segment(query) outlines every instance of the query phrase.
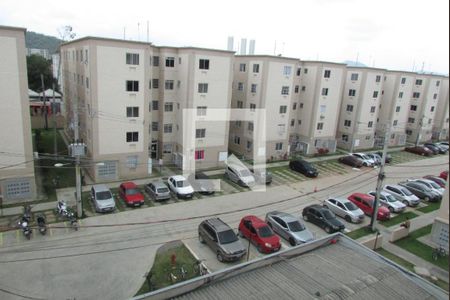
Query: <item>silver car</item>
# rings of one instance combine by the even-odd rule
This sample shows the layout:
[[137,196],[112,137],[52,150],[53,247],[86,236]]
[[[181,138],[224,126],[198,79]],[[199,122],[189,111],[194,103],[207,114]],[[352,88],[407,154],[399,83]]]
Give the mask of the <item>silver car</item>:
[[443,196],[445,189],[441,187],[435,182],[431,180],[427,179],[412,179],[407,181],[414,181],[422,184],[426,186],[430,189],[434,191],[440,195]]
[[314,240],[314,236],[305,226],[299,219],[292,215],[284,212],[273,211],[266,214],[265,221],[272,229],[276,233],[280,236],[288,241],[293,246],[308,242]]
[[[394,196],[389,193],[384,191],[380,191],[380,198],[379,198],[381,205],[386,207],[387,208],[388,208],[391,213],[399,213],[403,212],[406,208],[405,204],[397,200]],[[376,192],[371,190],[368,194],[375,197],[376,196]]]
[[115,203],[114,198],[111,192],[107,186],[103,184],[99,184],[97,185],[93,185],[91,188],[91,198],[96,212],[111,212],[115,210]]
[[256,182],[257,182],[260,184],[270,184],[272,181],[272,173],[264,169],[250,169],[251,173],[252,172]]
[[370,158],[370,157],[363,153],[352,153],[351,155],[356,157],[362,160],[364,166],[374,166],[375,164],[375,163],[374,159]]
[[358,223],[362,222],[364,219],[364,212],[354,204],[354,203],[347,199],[342,197],[337,197],[333,198],[330,198],[324,201],[323,206],[331,210],[335,214],[345,219],[347,222]]
[[171,198],[169,188],[161,181],[154,181],[156,182],[151,182],[146,185],[145,186],[145,190],[151,198],[158,201],[161,200],[166,200]]
[[399,185],[385,185],[382,190],[392,195],[398,200],[404,204],[410,206],[416,206],[420,203],[420,199],[409,191],[408,189]]

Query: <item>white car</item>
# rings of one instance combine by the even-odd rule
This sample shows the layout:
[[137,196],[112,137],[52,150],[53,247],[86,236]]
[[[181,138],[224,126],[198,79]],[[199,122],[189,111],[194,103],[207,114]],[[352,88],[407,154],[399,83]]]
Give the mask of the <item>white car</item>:
[[409,191],[408,189],[399,185],[385,185],[382,190],[392,195],[398,200],[402,202],[403,204],[411,206],[416,206],[420,203],[420,199]]
[[[397,200],[394,196],[389,193],[385,191],[380,191],[380,198],[379,198],[381,205],[386,207],[387,208],[388,208],[391,213],[398,213],[402,212],[406,209],[406,205],[400,201]],[[376,193],[375,191],[369,191],[368,194],[375,197]]]
[[364,166],[373,166],[377,163],[373,160],[375,159],[370,158],[370,157],[363,153],[352,153],[351,155],[356,157],[362,160]]
[[435,182],[431,180],[423,178],[419,179],[409,179],[406,181],[412,181],[420,183],[426,186],[432,190],[436,191],[439,195],[443,196],[445,189],[441,187]]
[[190,183],[188,182],[186,178],[180,175],[169,176],[167,183],[169,188],[178,198],[192,198],[194,193],[194,190]]
[[342,197],[333,197],[335,198],[330,198],[324,201],[323,206],[329,209],[334,213],[339,216],[343,218],[348,222],[353,223],[361,223],[364,219],[364,212],[354,204],[354,203],[347,199]]

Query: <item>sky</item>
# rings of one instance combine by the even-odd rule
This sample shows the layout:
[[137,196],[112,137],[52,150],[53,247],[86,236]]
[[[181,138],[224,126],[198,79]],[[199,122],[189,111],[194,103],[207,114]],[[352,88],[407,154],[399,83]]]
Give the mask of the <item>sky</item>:
[[149,41],[158,46],[189,46],[220,49],[226,49],[228,36],[234,36],[234,50],[237,51],[241,38],[247,38],[247,47],[251,38],[256,41],[255,54],[279,55],[307,60],[319,60],[341,62],[348,60],[360,62],[372,67],[411,71],[424,71],[449,74],[449,0],[443,0],[291,0],[266,1],[242,0],[213,1],[209,0],[180,0],[164,1],[142,0],[125,2],[84,0],[71,1],[41,0],[0,0],[0,25],[24,27],[28,30],[58,37],[58,28],[70,24],[78,38],[85,36],[94,36],[124,39],[124,32],[126,39],[147,41],[147,21],[149,25]]

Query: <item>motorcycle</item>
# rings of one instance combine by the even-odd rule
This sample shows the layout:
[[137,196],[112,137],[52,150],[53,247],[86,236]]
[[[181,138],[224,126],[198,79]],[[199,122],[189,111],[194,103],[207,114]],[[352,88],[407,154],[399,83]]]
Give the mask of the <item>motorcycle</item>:
[[22,217],[22,218],[18,223],[21,228],[23,233],[25,237],[29,240],[31,239],[32,230],[29,226],[29,220],[26,219],[26,217]]
[[64,217],[68,219],[72,228],[77,231],[78,229],[78,222],[76,217],[73,211],[67,207],[67,205],[63,200],[59,200],[57,203],[57,205],[56,210],[59,215]]
[[46,221],[45,216],[43,214],[40,214],[36,217],[36,221],[38,226],[39,232],[43,235],[45,235],[47,230]]
[[74,213],[70,210],[68,210],[67,213],[67,218],[68,218],[73,229],[76,231],[78,230],[78,222],[76,217]]

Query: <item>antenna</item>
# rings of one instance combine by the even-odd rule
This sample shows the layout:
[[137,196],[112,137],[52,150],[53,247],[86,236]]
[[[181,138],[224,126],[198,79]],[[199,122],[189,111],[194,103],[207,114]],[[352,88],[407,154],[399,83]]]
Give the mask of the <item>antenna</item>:
[[359,52],[357,52],[356,60],[355,65],[358,65],[359,56]]
[[423,74],[424,70],[425,62],[422,63],[421,71]]
[[147,19],[147,42],[149,42],[149,22]]
[[273,55],[276,55],[276,50],[277,42],[275,39],[274,47],[274,51]]
[[124,27],[123,30],[123,38],[125,41],[126,37],[126,27]]
[[416,71],[415,70],[415,60],[413,60],[412,72]]
[[138,27],[138,41],[140,41],[140,23],[139,22],[137,23]]

